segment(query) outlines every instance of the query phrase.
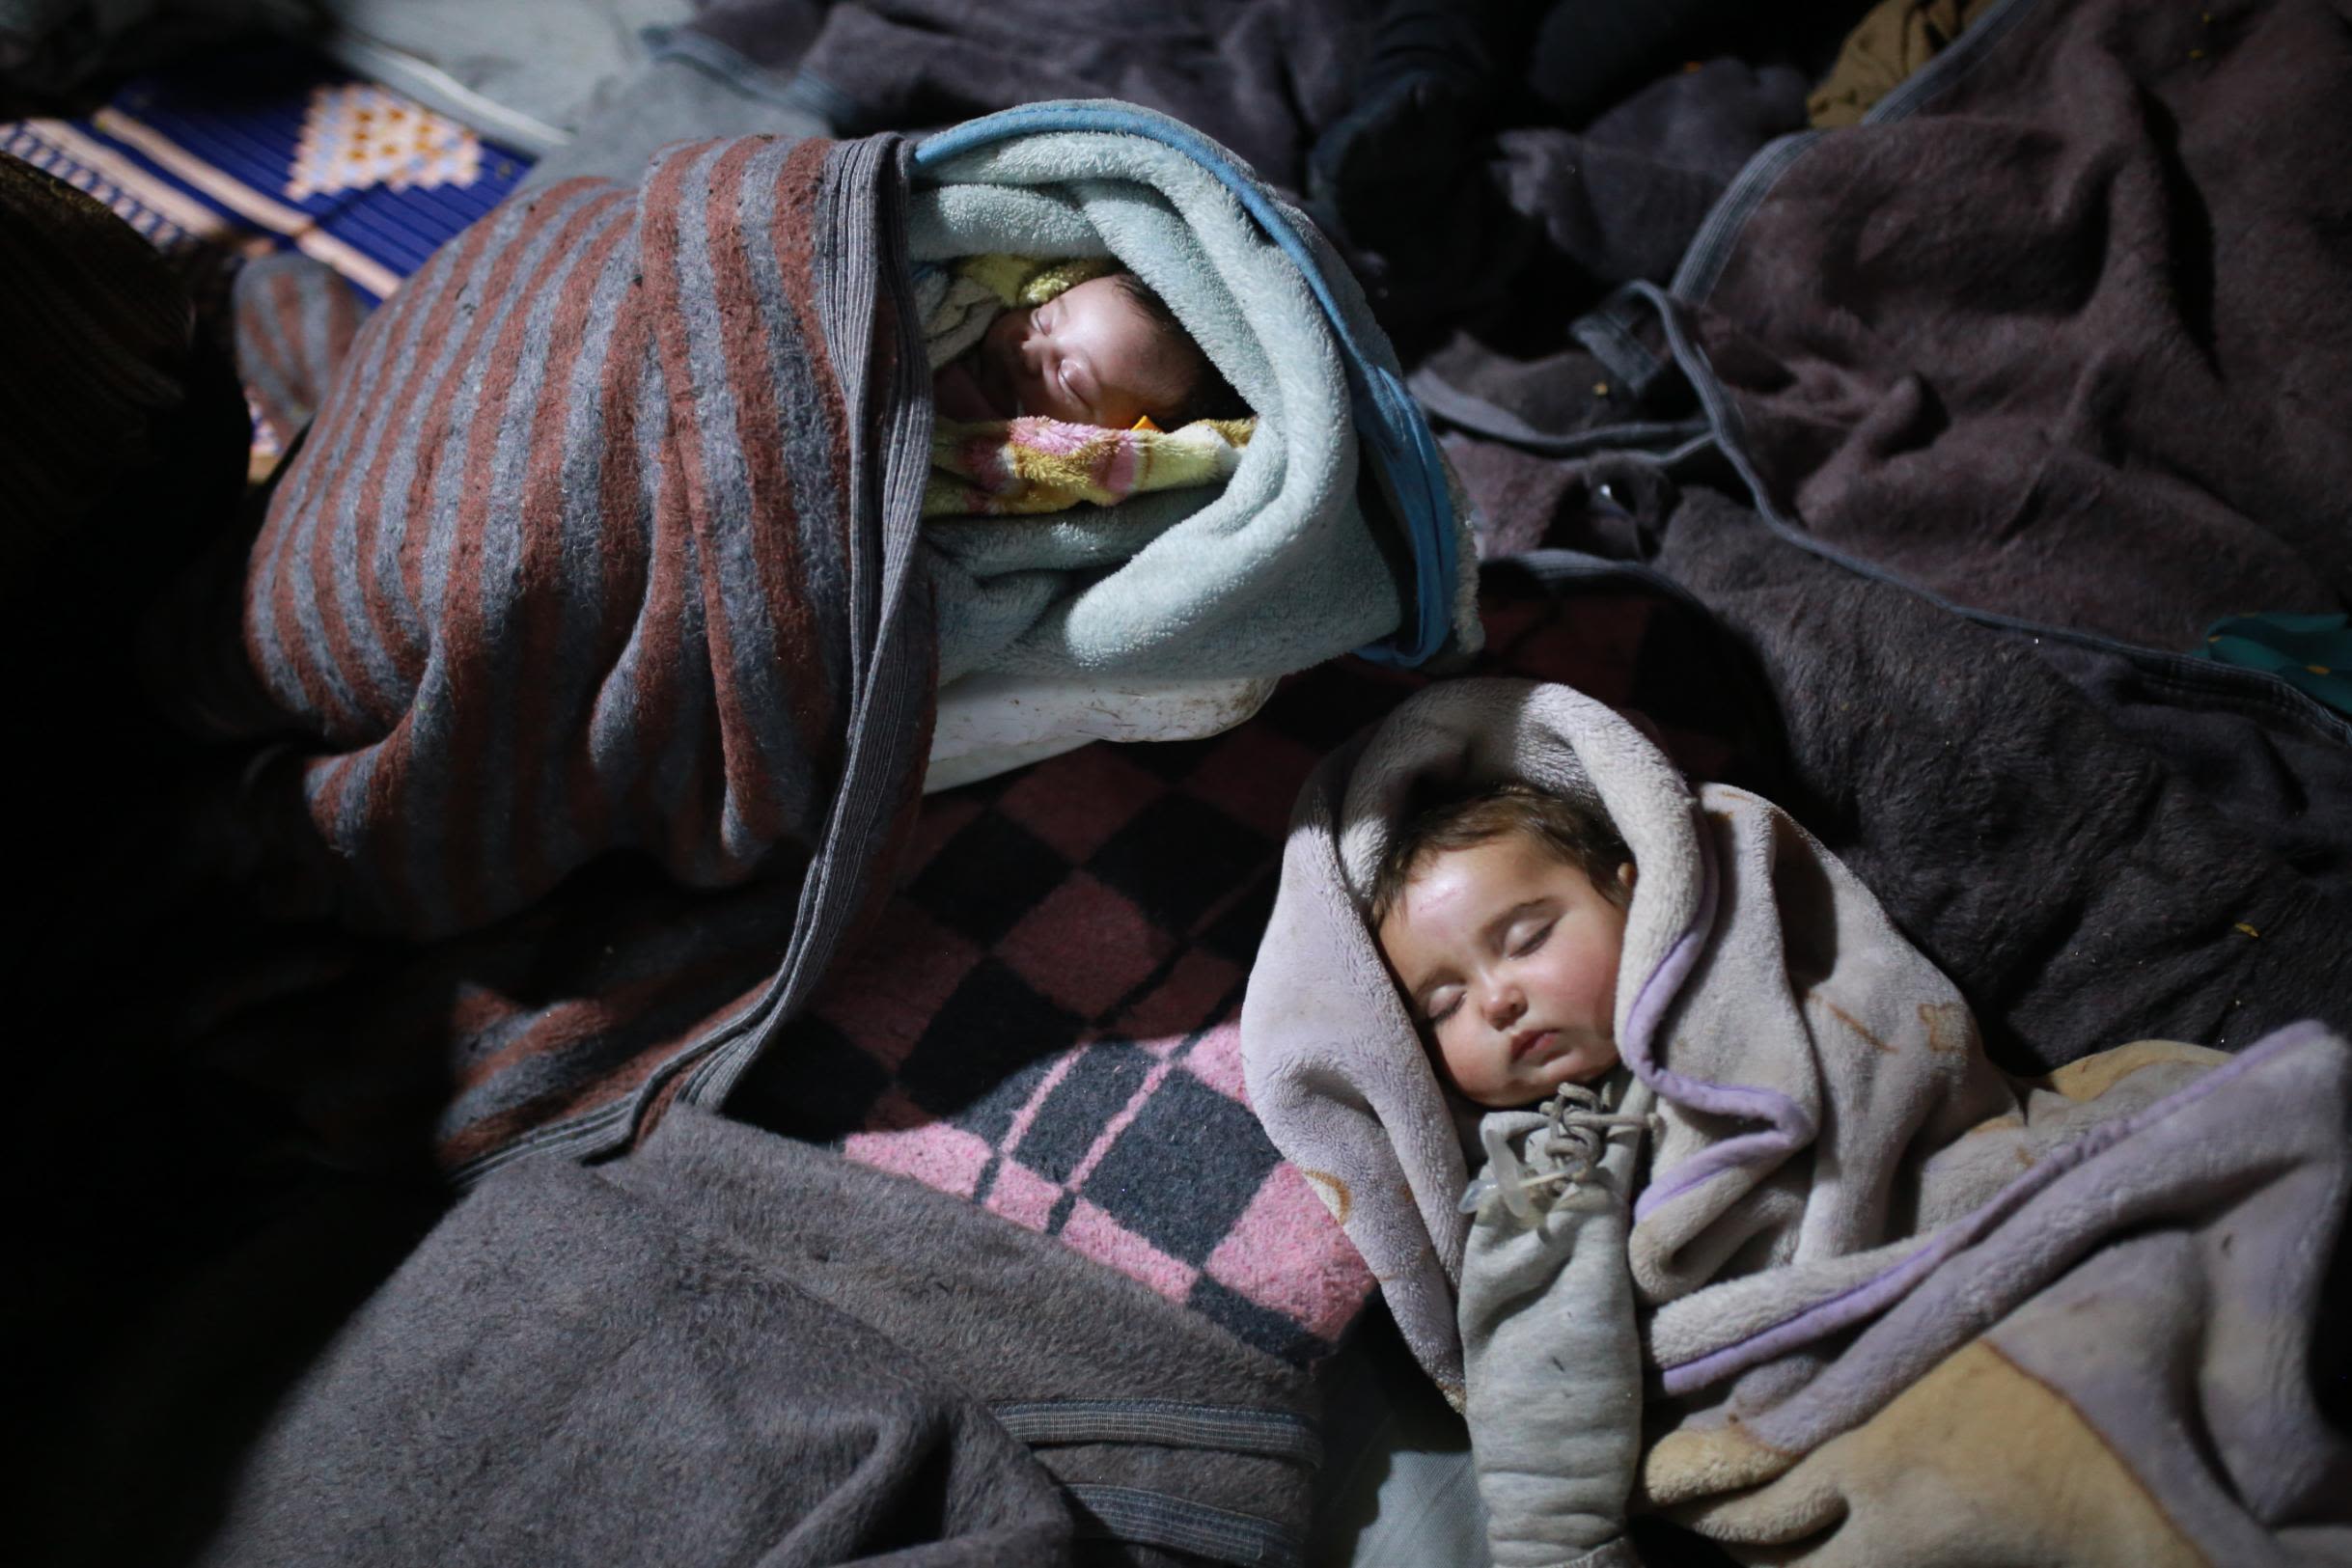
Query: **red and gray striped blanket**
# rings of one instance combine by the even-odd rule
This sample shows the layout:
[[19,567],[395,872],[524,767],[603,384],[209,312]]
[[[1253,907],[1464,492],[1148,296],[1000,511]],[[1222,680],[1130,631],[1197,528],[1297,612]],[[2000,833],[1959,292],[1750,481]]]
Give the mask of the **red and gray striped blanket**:
[[[438,1120],[436,1163],[460,1169],[528,1142],[623,1141],[669,1092],[715,1098],[774,1026],[795,1009],[872,889],[894,827],[909,817],[928,739],[933,658],[927,591],[912,556],[930,432],[920,333],[904,280],[900,141],[733,139],[665,150],[633,189],[581,179],[514,200],[451,241],[353,336],[245,560],[238,629],[259,703],[229,728],[293,736],[249,772],[242,810],[264,841],[279,906],[396,940],[337,989],[404,1011],[451,1107]],[[715,918],[737,927],[727,974],[714,992],[694,931]],[[630,914],[678,904],[678,889],[742,889],[726,913]],[[246,332],[259,361],[272,335]]]

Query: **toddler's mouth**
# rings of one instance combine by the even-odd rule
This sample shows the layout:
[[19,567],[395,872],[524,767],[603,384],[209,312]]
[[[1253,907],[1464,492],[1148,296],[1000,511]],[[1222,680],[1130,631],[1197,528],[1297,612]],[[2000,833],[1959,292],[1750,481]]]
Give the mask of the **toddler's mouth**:
[[1551,1030],[1532,1030],[1522,1032],[1510,1038],[1510,1058],[1514,1062],[1523,1059],[1553,1039],[1558,1032]]

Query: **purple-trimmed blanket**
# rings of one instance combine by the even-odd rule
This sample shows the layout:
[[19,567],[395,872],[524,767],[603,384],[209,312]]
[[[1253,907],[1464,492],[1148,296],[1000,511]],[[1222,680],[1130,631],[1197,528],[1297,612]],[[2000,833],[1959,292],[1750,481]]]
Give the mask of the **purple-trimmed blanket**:
[[[1847,869],[1779,808],[1729,784],[1692,788],[1640,730],[1601,702],[1562,686],[1484,679],[1430,688],[1329,762],[1304,790],[1241,1024],[1250,1087],[1270,1132],[1362,1248],[1423,1362],[1458,1400],[1466,1391],[1474,1433],[1553,1421],[1566,1434],[1635,1421],[1646,1439],[1634,1499],[1743,1551],[1808,1543],[1824,1562],[2280,1562],[2344,1538],[2352,1446],[2312,1396],[2327,1348],[2315,1334],[2352,1185],[2352,1049],[2316,1024],[2283,1030],[2232,1058],[2194,1045],[2141,1040],[2024,1080],[1990,1065],[1967,1004]],[[1518,778],[1607,812],[1639,864],[1614,1006],[1618,1044],[1655,1120],[1620,1246],[1657,1403],[1647,1412],[1572,1362],[1571,1339],[1602,1306],[1574,1258],[1575,1215],[1605,1198],[1562,1197],[1549,1275],[1517,1279],[1499,1320],[1458,1198],[1467,1172],[1457,1125],[1374,946],[1361,905],[1389,834],[1430,788]],[[1509,1490],[1487,1492],[1496,1542],[1538,1540],[1546,1497],[1520,1451]],[[1483,1410],[1479,1355],[1499,1321],[1527,1316],[1503,1385]],[[1588,1446],[1563,1439],[1557,1501],[1589,1494]],[[1455,1330],[1454,1304],[1476,1292],[1490,1309]]]

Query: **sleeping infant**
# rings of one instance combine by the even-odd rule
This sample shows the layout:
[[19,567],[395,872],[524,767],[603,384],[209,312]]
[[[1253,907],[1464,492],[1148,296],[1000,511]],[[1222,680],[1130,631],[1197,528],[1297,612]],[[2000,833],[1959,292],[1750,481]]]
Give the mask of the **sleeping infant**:
[[1427,809],[1407,820],[1390,840],[1371,888],[1370,914],[1381,950],[1447,1083],[1466,1099],[1488,1109],[1535,1105],[1567,1083],[1591,1083],[1619,1064],[1613,1024],[1618,973],[1636,868],[1620,836],[1599,813],[1521,784],[1506,784]]
[[930,477],[922,506],[925,517],[1057,513],[1084,504],[1111,506],[1141,492],[1218,484],[1232,474],[1255,427],[1250,411],[1166,302],[1135,274],[1094,258],[1057,261],[994,255],[918,272],[936,417]]
[[1176,429],[1195,419],[1245,417],[1223,379],[1164,301],[1132,272],[1115,271],[1077,284],[1036,306],[1007,309],[991,322],[976,344],[936,370],[933,380],[936,411],[944,418],[976,423],[1040,415],[1067,424],[1126,430],[1148,421],[1148,428]]

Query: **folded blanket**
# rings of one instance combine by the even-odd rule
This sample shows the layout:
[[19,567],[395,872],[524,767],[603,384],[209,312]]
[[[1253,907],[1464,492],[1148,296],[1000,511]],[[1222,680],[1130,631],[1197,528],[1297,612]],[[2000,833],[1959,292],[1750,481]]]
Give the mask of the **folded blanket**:
[[985,1214],[790,1141],[683,1109],[632,1158],[593,1168],[540,1161],[488,1179],[430,1233],[286,1392],[204,1521],[199,1562],[592,1563],[694,1560],[1039,1565],[1070,1561],[1076,1540],[1093,1545],[1079,1561],[1296,1563],[1320,1452],[1308,1380],[1123,1279]]
[[[278,915],[322,915],[411,943],[339,961],[311,1002],[331,1017],[399,1018],[410,1074],[456,1076],[434,1156],[458,1167],[531,1140],[625,1142],[694,1069],[713,1095],[813,985],[870,893],[918,787],[929,723],[931,645],[914,546],[929,416],[903,255],[901,143],[740,139],[673,147],[630,188],[583,178],[511,203],[454,240],[358,332],[301,448],[280,474],[260,536],[229,564],[247,686],[238,702],[202,692],[201,714],[233,735],[293,737],[256,757],[225,812]],[[681,905],[680,888],[743,890],[734,907]],[[200,622],[183,667],[221,639]]]
[[938,421],[933,441],[931,473],[922,505],[925,517],[1018,515],[1065,510],[1084,502],[1109,507],[1137,494],[1220,483],[1236,472],[1255,422],[1196,420],[1171,432],[1152,428],[1114,429],[1030,416],[1003,422]]
[[1287,674],[1353,648],[1406,664],[1479,644],[1469,522],[1423,418],[1403,393],[1394,354],[1350,274],[1312,227],[1227,151],[1179,123],[1121,102],[1042,103],[953,127],[922,145],[910,206],[910,248],[917,261],[942,261],[981,254],[1116,259],[1155,291],[1255,414],[1258,426],[1226,481],[1137,496],[1124,482],[1104,488],[1126,503],[1062,513],[1048,526],[1012,518],[927,531],[925,544],[937,597],[943,680],[980,668],[1043,674],[1224,677]]
[[[2132,1560],[2140,1548],[2253,1561],[2291,1540],[2328,1478],[2352,1459],[2305,1396],[2318,1296],[2343,1214],[2352,1051],[2316,1027],[2284,1032],[2237,1058],[2159,1042],[2095,1056],[2044,1082],[2008,1080],[1985,1060],[1968,1006],[1841,866],[1774,806],[1723,784],[1691,792],[1626,721],[1565,688],[1481,681],[1432,688],[1329,762],[1305,792],[1242,1024],[1251,1086],[1275,1139],[1342,1210],[1426,1366],[1458,1399],[1463,1391],[1449,1285],[1469,1305],[1496,1292],[1446,1195],[1463,1171],[1453,1124],[1359,910],[1362,889],[1405,802],[1429,782],[1520,778],[1608,811],[1640,864],[1617,993],[1618,1043],[1663,1122],[1624,1245],[1649,1361],[1668,1398],[1643,1475],[1646,1497],[1727,1540],[1762,1547],[1840,1526],[1824,1560],[1971,1560],[1989,1506],[2016,1515],[2003,1527],[2060,1560]],[[1938,1503],[1896,1499],[1882,1470],[1899,1438],[1868,1440],[1831,1467],[1842,1491],[1793,1480],[1763,1506],[1746,1491],[1802,1467],[1815,1450],[1978,1365],[1982,1343],[2063,1391],[2079,1418],[2050,1448],[2138,1482],[2100,1486],[2097,1517],[2069,1513],[2060,1498],[1985,1486],[2002,1440],[1998,1400],[1966,1401],[1972,1434],[1937,1453]],[[1543,1400],[1567,1400],[1569,1428],[1608,1421],[1622,1389],[1538,1375]],[[1542,1510],[1578,1497],[1580,1456],[1563,1452],[1555,1495],[1519,1493],[1536,1514],[1496,1519],[1498,1538],[1541,1536]],[[1536,1307],[1523,1270],[1511,1277],[1523,1309],[1567,1335],[1595,1302],[1589,1282]],[[2144,1358],[2089,1353],[2092,1346],[2146,1346]],[[2288,1472],[2269,1469],[2283,1451],[2310,1456]]]
[[1495,1568],[1640,1568],[1625,1524],[1641,1448],[1644,1368],[1626,1245],[1636,1173],[1654,1094],[1620,1068],[1608,1080],[1606,1105],[1571,1092],[1537,1110],[1493,1111],[1480,1119],[1480,1145],[1497,1151],[1470,1192],[1477,1197],[1464,1254],[1458,1320],[1463,1348],[1465,1409]]
[[642,850],[688,885],[724,885],[793,869],[827,847],[829,818],[860,751],[876,758],[885,807],[922,749],[928,648],[908,605],[914,482],[928,443],[920,384],[903,367],[907,300],[896,250],[897,146],[741,140],[673,149],[630,190],[584,179],[509,206],[454,243],[365,325],[301,452],[283,474],[246,569],[242,627],[248,660],[273,706],[322,749],[285,756],[256,783],[321,850],[309,862],[346,919],[425,937],[476,926],[532,902],[578,866],[617,847]]

